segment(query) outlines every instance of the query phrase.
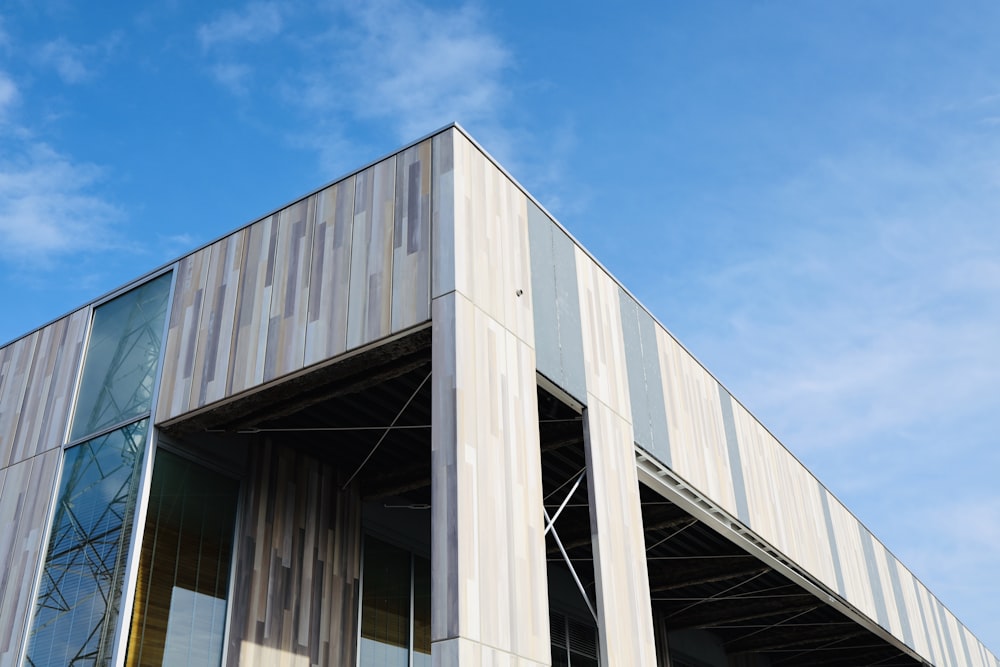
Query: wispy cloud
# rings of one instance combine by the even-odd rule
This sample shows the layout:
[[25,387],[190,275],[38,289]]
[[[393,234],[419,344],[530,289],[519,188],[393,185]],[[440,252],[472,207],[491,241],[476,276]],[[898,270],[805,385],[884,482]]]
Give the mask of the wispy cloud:
[[78,44],[61,37],[43,44],[38,51],[38,60],[42,65],[53,68],[64,82],[70,84],[79,84],[92,80],[99,69],[115,51],[121,41],[121,34],[114,33],[98,43],[88,44]]
[[249,65],[238,63],[226,62],[213,65],[210,69],[214,79],[221,85],[231,93],[235,95],[243,95],[248,93],[253,73],[252,69]]
[[282,14],[278,3],[251,3],[240,11],[228,11],[223,13],[214,20],[199,27],[197,31],[197,36],[202,47],[208,49],[216,46],[249,43],[260,43],[280,34],[282,27]]
[[17,263],[41,263],[58,256],[108,247],[110,243],[110,226],[121,218],[122,212],[92,191],[102,175],[101,170],[92,164],[79,163],[43,144],[30,142],[14,147],[7,145],[7,154],[0,163],[0,258]]
[[992,155],[997,141],[974,147],[964,141],[932,147],[937,154],[932,160],[848,150],[822,160],[778,191],[766,193],[771,202],[763,214],[790,223],[762,226],[763,236],[737,260],[704,279],[719,306],[712,309],[724,324],[716,333],[705,333],[712,357],[721,358],[746,387],[733,387],[799,452],[878,441],[907,440],[914,429],[940,425],[944,418],[956,422],[996,405],[992,388],[1000,379],[1000,230],[994,222],[1000,217],[1000,169]]
[[[257,3],[221,15],[196,31],[209,61],[208,69],[219,84],[236,95],[271,95],[278,89],[282,102],[301,123],[300,130],[285,130],[291,144],[315,150],[325,170],[343,170],[355,157],[350,147],[358,126],[387,128],[398,141],[409,140],[455,120],[495,133],[495,146],[505,134],[499,121],[508,102],[509,89],[504,80],[513,58],[499,37],[489,28],[487,15],[471,4],[445,9],[432,8],[411,0],[379,0],[358,5],[341,5],[304,16],[285,6],[280,12],[276,5]],[[284,44],[264,67],[252,45],[280,36]]]
[[18,100],[19,93],[16,85],[6,73],[0,70],[0,124],[5,120],[9,111]]
[[[355,43],[341,55],[346,58],[346,73],[353,85],[353,112],[360,117],[387,120],[394,124],[400,138],[411,138],[452,120],[467,122],[492,122],[508,100],[502,77],[511,63],[511,55],[499,38],[489,30],[485,15],[474,6],[466,5],[457,10],[438,10],[410,2],[391,0],[360,5],[348,14]],[[312,85],[321,88],[334,82],[320,76],[313,78]],[[336,91],[323,91],[327,98]]]
[[39,55],[42,62],[55,68],[60,77],[67,83],[80,83],[90,78],[92,73],[86,64],[82,48],[69,42],[61,38],[43,45]]
[[95,188],[104,174],[96,165],[76,161],[34,137],[30,129],[18,123],[13,112],[20,95],[17,85],[9,75],[0,70],[0,171],[0,261],[22,267],[43,265],[53,258],[108,246],[110,242],[109,227],[122,216],[120,210],[95,193]]

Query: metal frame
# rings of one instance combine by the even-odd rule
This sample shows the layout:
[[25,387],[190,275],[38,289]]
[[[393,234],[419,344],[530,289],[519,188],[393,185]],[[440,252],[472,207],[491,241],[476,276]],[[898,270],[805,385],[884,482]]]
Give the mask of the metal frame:
[[919,663],[925,662],[915,651],[842,598],[758,536],[734,517],[686,482],[673,471],[639,446],[635,446],[637,472],[639,481],[678,506],[728,540],[807,591],[816,596],[818,604],[829,604],[863,627]]

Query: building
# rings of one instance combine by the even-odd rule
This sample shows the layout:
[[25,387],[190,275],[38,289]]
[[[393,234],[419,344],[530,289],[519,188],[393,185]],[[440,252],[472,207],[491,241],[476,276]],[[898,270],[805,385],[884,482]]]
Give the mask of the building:
[[917,665],[1000,667],[1000,661],[558,224],[457,126],[449,126],[0,348],[0,613],[0,665],[418,665],[665,665],[682,666]]

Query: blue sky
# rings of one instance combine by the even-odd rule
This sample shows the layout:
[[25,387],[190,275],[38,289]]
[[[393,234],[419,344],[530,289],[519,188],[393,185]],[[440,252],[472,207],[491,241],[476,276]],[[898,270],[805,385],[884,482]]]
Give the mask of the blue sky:
[[231,229],[450,121],[458,120],[490,151],[909,566],[993,651],[1000,651],[1000,236],[1000,5],[992,2],[867,1],[803,2],[485,3],[374,0],[366,3],[252,2],[73,3],[68,0],[7,1],[0,11],[0,339],[8,341]]

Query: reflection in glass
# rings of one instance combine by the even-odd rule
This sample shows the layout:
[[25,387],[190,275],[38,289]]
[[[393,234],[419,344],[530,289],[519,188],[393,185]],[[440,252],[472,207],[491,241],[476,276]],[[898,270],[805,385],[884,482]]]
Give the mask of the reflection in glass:
[[148,413],[150,409],[170,286],[170,274],[165,274],[98,307],[95,311],[72,430],[71,442],[108,427]]
[[164,450],[156,454],[146,520],[126,665],[219,665],[221,661],[232,544],[238,494],[238,482]]
[[360,661],[361,667],[408,667],[411,582],[410,552],[369,537],[365,542],[362,603]]
[[413,667],[430,667],[431,663],[431,596],[430,563],[428,559],[413,555]]
[[132,525],[148,420],[143,420],[66,450],[61,484],[26,659],[29,665],[107,665],[110,661],[121,588]]

